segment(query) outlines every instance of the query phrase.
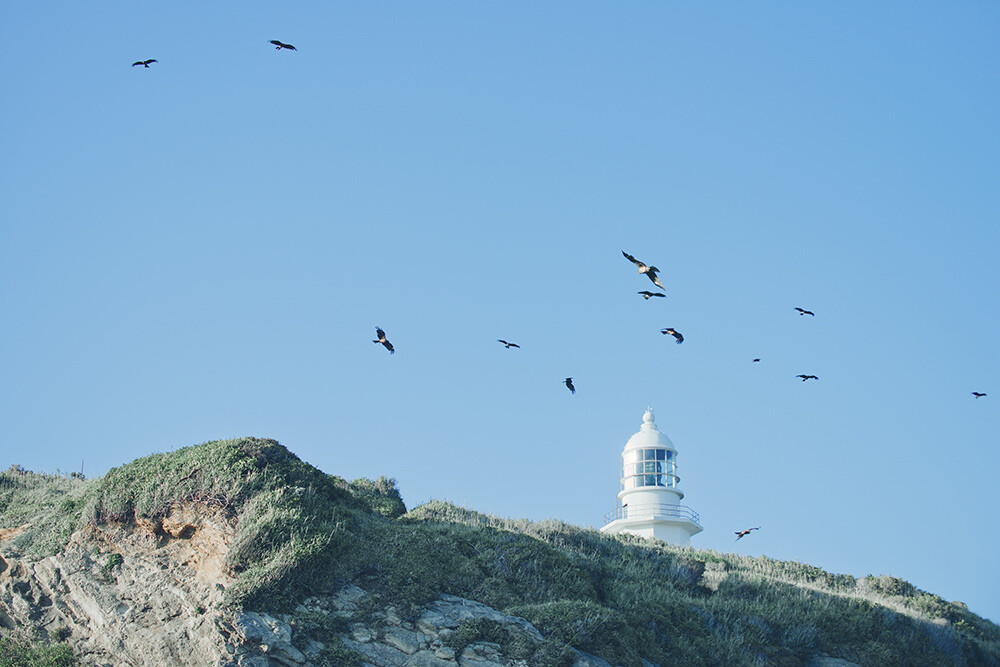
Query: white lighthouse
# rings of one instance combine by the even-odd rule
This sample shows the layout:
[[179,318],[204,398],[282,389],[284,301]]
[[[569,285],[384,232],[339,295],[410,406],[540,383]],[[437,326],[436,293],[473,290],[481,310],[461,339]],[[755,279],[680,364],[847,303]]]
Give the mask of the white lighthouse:
[[640,430],[628,439],[621,456],[620,488],[617,509],[605,516],[605,524],[600,531],[612,534],[623,532],[658,539],[675,546],[690,546],[690,537],[702,531],[698,514],[688,507],[678,503],[685,496],[677,487],[680,480],[676,471],[677,452],[669,438],[657,429],[651,409],[647,408]]

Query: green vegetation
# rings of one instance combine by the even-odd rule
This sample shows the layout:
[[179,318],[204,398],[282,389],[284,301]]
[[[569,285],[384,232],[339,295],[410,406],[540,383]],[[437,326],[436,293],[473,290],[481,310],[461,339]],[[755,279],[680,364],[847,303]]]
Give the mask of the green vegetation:
[[62,643],[47,644],[43,643],[32,644],[26,640],[10,637],[0,637],[0,667],[71,667],[78,664],[69,645]]
[[[502,520],[434,501],[410,512],[401,521],[423,524],[426,530],[449,530],[456,545],[467,539],[475,545],[470,556],[484,581],[502,580],[503,584],[448,592],[478,599],[505,612],[526,618],[547,637],[595,654],[615,664],[639,665],[642,658],[658,664],[712,665],[803,664],[820,652],[861,663],[883,665],[1000,664],[1000,629],[964,608],[887,576],[856,579],[803,564],[680,548],[629,536],[612,537],[552,521],[536,522]],[[535,569],[518,560],[527,541],[536,543],[527,559]]]
[[406,509],[399,493],[395,486],[395,481],[383,476],[374,481],[363,478],[355,480],[350,483],[350,490],[355,496],[364,500],[378,513],[388,518],[397,518],[406,513]]
[[321,667],[360,667],[365,661],[362,655],[346,648],[337,633],[347,631],[347,623],[331,615],[309,612],[301,613],[295,614],[295,630],[292,642],[302,646],[304,639],[310,639],[324,643],[324,648],[314,660]]
[[34,473],[15,465],[0,473],[0,527],[12,529],[20,527],[24,529],[9,541],[10,548],[31,557],[40,558],[54,554],[64,547],[80,518],[83,498],[90,484],[78,476],[51,475]]
[[558,638],[544,638],[540,641],[526,631],[511,627],[486,618],[464,620],[446,642],[458,655],[468,645],[475,642],[488,642],[498,644],[504,656],[509,659],[526,661],[530,665],[544,665],[548,667],[568,667],[573,664],[574,654],[567,643]]
[[[672,547],[630,536],[611,536],[553,521],[505,520],[435,501],[406,512],[392,479],[345,481],[310,467],[273,440],[243,439],[214,442],[147,457],[113,470],[97,481],[53,479],[31,490],[14,488],[30,504],[12,512],[9,494],[0,512],[0,526],[7,527],[38,520],[55,527],[141,520],[154,523],[178,502],[196,502],[232,522],[236,529],[226,562],[236,582],[225,591],[228,605],[272,612],[293,611],[301,599],[354,583],[370,593],[364,603],[374,612],[392,606],[402,617],[412,617],[444,592],[476,600],[531,622],[545,639],[483,619],[464,622],[449,640],[457,651],[475,640],[499,643],[507,655],[535,664],[567,665],[570,647],[593,653],[615,664],[636,667],[644,660],[663,665],[799,665],[822,653],[868,665],[1000,665],[1000,628],[965,609],[889,576],[853,578],[799,563]],[[361,658],[344,648],[331,621],[296,614],[298,639],[323,641],[328,664],[356,664]],[[37,531],[21,541],[28,552],[43,553],[54,545]]]
[[113,581],[115,576],[115,570],[121,566],[124,561],[124,559],[122,555],[118,553],[110,553],[101,569],[102,576],[107,581]]

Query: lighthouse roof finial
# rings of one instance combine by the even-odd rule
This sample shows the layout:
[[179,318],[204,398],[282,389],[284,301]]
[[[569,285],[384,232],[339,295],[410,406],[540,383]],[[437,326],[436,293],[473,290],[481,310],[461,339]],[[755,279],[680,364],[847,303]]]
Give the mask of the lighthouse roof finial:
[[656,428],[655,424],[653,412],[651,407],[647,406],[647,408],[643,416],[643,429]]
[[673,446],[669,438],[659,430],[654,420],[653,412],[651,407],[648,406],[643,416],[643,422],[639,430],[627,442],[625,448],[628,449],[654,447],[664,447],[676,451]]

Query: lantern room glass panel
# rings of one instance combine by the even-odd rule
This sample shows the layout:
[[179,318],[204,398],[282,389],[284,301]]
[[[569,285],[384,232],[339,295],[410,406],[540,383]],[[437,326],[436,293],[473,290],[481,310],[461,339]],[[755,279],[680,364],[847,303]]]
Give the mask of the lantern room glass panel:
[[631,489],[639,487],[659,487],[674,488],[680,480],[676,474],[675,451],[663,448],[632,449],[622,454],[621,480],[620,489]]

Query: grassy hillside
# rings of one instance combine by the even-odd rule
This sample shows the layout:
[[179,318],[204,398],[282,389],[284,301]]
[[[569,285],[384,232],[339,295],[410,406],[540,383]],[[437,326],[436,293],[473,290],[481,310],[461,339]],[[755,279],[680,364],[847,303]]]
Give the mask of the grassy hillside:
[[[466,597],[529,620],[546,637],[546,645],[531,647],[533,660],[569,665],[568,645],[598,655],[615,664],[637,666],[644,659],[664,665],[799,665],[821,652],[867,665],[1000,665],[1000,628],[965,609],[895,578],[839,576],[805,564],[674,547],[629,536],[610,536],[553,521],[534,522],[499,519],[436,501],[406,512],[391,479],[345,481],[304,463],[275,441],[249,438],[208,443],[136,460],[90,482],[8,472],[0,476],[0,528],[34,524],[12,542],[25,554],[40,556],[62,547],[73,526],[161,517],[175,501],[200,501],[230,516],[238,529],[226,563],[237,582],[225,592],[228,605],[266,611],[292,610],[302,598],[353,583],[373,593],[372,600],[407,615],[445,592]],[[459,641],[514,642],[502,629],[481,622],[461,629]]]

